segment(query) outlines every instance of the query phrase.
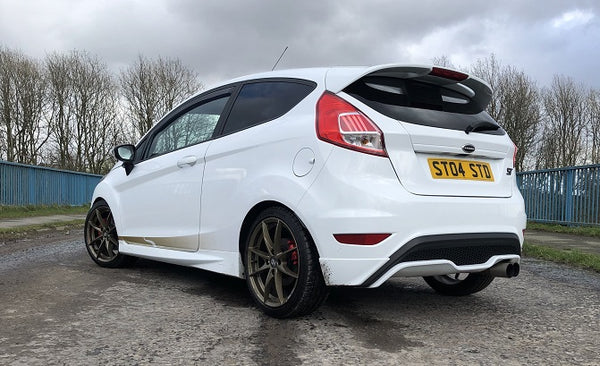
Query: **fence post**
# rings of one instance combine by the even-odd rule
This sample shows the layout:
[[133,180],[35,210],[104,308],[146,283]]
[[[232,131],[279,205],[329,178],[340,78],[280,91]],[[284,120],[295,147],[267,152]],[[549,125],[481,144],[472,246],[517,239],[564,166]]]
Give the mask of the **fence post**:
[[566,170],[566,183],[565,200],[566,198],[565,207],[565,221],[572,224],[573,212],[573,203],[574,199],[573,195],[574,179],[574,170]]

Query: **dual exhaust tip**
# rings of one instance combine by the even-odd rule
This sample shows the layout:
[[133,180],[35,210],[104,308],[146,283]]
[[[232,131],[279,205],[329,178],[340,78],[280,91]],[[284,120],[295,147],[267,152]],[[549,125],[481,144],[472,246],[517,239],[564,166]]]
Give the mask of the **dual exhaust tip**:
[[510,278],[518,276],[520,272],[520,267],[519,263],[514,263],[504,262],[495,265],[488,270],[490,274],[495,277],[501,277]]

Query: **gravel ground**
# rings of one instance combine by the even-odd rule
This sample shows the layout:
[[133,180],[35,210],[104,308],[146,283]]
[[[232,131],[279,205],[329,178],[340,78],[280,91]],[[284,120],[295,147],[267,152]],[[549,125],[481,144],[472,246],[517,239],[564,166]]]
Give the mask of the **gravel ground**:
[[277,320],[266,317],[254,307],[243,281],[199,270],[141,260],[130,268],[114,270],[100,268],[89,259],[85,251],[80,230],[41,232],[37,236],[0,242],[0,365],[87,364],[213,364],[226,365],[367,364],[520,365],[596,365],[600,364],[600,274],[531,259],[524,259],[521,275],[514,279],[497,279],[483,292],[469,297],[455,298],[437,295],[420,279],[393,278],[378,289],[334,288],[325,304],[311,316],[290,320]]

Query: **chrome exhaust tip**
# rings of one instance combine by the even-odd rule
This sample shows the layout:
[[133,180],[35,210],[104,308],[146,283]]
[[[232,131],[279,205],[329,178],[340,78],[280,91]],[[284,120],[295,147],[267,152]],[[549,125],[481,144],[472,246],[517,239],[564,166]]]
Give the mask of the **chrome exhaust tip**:
[[520,272],[520,267],[519,263],[512,263],[504,262],[495,265],[488,270],[490,274],[495,277],[499,277],[510,278],[518,276]]

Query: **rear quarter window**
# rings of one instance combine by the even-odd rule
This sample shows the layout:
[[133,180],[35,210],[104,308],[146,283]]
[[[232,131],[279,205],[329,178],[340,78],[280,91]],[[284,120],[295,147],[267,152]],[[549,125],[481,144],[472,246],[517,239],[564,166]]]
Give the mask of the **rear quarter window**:
[[303,99],[314,90],[316,84],[311,82],[299,81],[264,81],[254,82],[243,85],[235,101],[223,130],[222,134],[228,134],[275,119],[285,114],[295,106]]

